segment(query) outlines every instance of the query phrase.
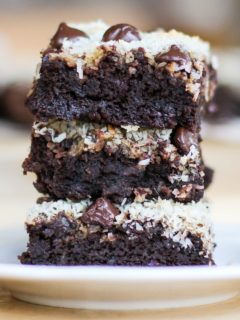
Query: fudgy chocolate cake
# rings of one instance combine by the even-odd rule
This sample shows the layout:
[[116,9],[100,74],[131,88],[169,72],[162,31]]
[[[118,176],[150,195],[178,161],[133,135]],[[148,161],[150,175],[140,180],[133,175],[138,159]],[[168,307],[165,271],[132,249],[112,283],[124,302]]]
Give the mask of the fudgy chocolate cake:
[[27,105],[35,116],[32,133],[31,152],[23,164],[24,172],[34,172],[37,178],[34,184],[38,191],[46,197],[32,208],[26,223],[29,240],[27,251],[20,256],[21,263],[66,265],[87,264],[138,265],[170,265],[211,264],[214,245],[207,203],[203,198],[204,190],[211,182],[212,172],[203,162],[200,145],[200,118],[203,110],[211,100],[216,86],[216,73],[214,60],[209,51],[209,45],[196,37],[190,37],[174,30],[167,32],[161,29],[154,32],[145,33],[128,24],[120,24],[110,27],[101,22],[77,25],[61,23],[47,49],[42,52],[42,62],[27,100]]
[[181,202],[198,201],[202,198],[204,191],[204,166],[202,162],[198,141],[199,133],[192,133],[186,129],[182,128],[164,130],[160,129],[142,129],[136,126],[128,126],[116,127],[77,121],[65,122],[67,121],[52,121],[45,123],[38,122],[33,125],[33,135],[31,151],[29,156],[24,163],[24,171],[34,171],[37,175],[37,180],[35,184],[37,190],[56,198],[66,198],[77,201],[89,197],[95,198],[103,196],[119,204],[124,198],[147,197],[156,197],[160,196],[165,199],[173,199]]
[[119,205],[113,204],[105,198],[99,198],[93,202],[88,199],[76,203],[62,200],[46,202],[35,205],[28,216],[27,227],[30,238],[27,252],[22,255],[21,259],[23,263],[69,265],[83,264],[144,265],[174,265],[207,264],[212,262],[213,243],[207,203],[203,201],[196,203],[183,204],[168,200],[157,199],[140,202],[123,203]]
[[174,30],[167,32],[160,30],[148,33],[140,32],[133,26],[122,24],[110,27],[104,23],[98,22],[96,23],[73,25],[60,24],[59,29],[52,39],[47,50],[43,51],[42,62],[39,68],[40,72],[35,81],[27,103],[29,107],[39,120],[45,121],[54,118],[65,120],[80,120],[117,125],[136,125],[147,128],[173,128],[177,125],[192,129],[199,126],[200,114],[203,107],[212,97],[216,84],[216,74],[214,61],[210,56],[208,43],[202,41],[197,37],[190,37]]

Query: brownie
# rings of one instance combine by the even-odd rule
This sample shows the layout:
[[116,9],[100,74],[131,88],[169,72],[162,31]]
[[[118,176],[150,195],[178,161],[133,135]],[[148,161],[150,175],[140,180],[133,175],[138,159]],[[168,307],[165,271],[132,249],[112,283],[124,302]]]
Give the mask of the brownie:
[[31,209],[26,220],[26,227],[29,237],[27,249],[19,258],[22,264],[65,265],[100,265],[153,266],[214,265],[213,257],[214,243],[208,203],[203,197],[204,191],[212,181],[213,171],[203,163],[200,144],[201,115],[213,98],[216,86],[216,63],[210,52],[209,44],[196,37],[191,37],[175,30],[165,31],[161,29],[151,32],[143,32],[131,25],[123,23],[111,26],[99,21],[87,24],[71,24],[61,23],[46,49],[42,53],[42,60],[38,67],[32,88],[27,98],[27,106],[34,116],[30,152],[23,164],[24,173],[32,172],[36,174],[34,185],[42,196]]
[[[139,39],[133,36],[128,42],[121,38],[104,37],[107,26],[103,26],[91,34],[83,30],[88,37],[70,38],[60,46],[52,41],[49,47],[43,54],[40,73],[34,83],[32,91],[27,101],[28,106],[38,120],[45,121],[52,118],[56,118],[69,121],[75,119],[118,125],[136,125],[147,128],[173,128],[177,125],[193,130],[198,130],[200,123],[200,114],[206,103],[211,100],[216,86],[216,72],[210,58],[206,43],[176,32],[164,32],[142,33]],[[204,53],[197,55],[195,47],[201,48]],[[95,45],[95,52],[91,49]],[[169,37],[168,43],[165,38]],[[178,47],[175,43],[180,43]],[[155,44],[159,43],[159,47]]]
[[[62,211],[49,218],[39,215],[37,219],[32,221],[27,221],[27,230],[29,234],[29,241],[27,251],[23,253],[20,257],[21,262],[25,264],[62,265],[141,265],[145,266],[200,265],[205,265],[213,263],[211,252],[207,253],[200,235],[188,233],[184,240],[177,240],[177,237],[170,237],[166,236],[167,223],[165,218],[165,225],[150,220],[145,222],[128,220],[128,222],[116,225],[112,223],[117,213],[112,213],[114,209],[107,199],[98,199],[97,201],[102,206],[102,210],[99,209],[99,204],[93,204],[85,213],[88,217],[83,215],[78,218],[74,217],[69,212]],[[112,220],[108,219],[112,214]],[[104,218],[100,217],[100,213]]]
[[134,266],[138,265],[153,266],[203,265],[208,265],[212,260],[198,254],[202,251],[202,242],[195,236],[189,236],[193,244],[193,248],[183,248],[177,243],[161,235],[163,229],[162,225],[151,229],[151,236],[144,234],[137,235],[135,239],[129,239],[124,231],[113,228],[109,230],[116,238],[116,240],[103,243],[100,241],[102,234],[100,231],[91,235],[86,239],[83,238],[76,222],[70,221],[63,215],[61,215],[49,224],[38,224],[33,226],[29,226],[27,230],[30,235],[28,250],[21,255],[20,260],[22,264],[55,265],[119,265]]
[[[115,202],[119,203],[125,198],[133,199],[138,196],[150,198],[160,196],[165,199],[172,199],[183,202],[199,201],[204,195],[204,166],[197,146],[193,144],[197,137],[190,142],[186,137],[186,133],[182,134],[168,132],[163,137],[158,139],[160,132],[155,132],[156,136],[152,143],[158,143],[150,145],[149,137],[153,137],[153,132],[147,130],[141,131],[127,131],[111,127],[110,132],[115,131],[115,139],[110,140],[106,127],[94,129],[88,132],[95,143],[93,150],[93,143],[89,144],[91,148],[86,151],[79,150],[83,142],[83,138],[77,139],[77,133],[71,133],[72,138],[66,138],[59,143],[55,142],[58,138],[51,137],[49,133],[39,136],[38,132],[43,133],[46,128],[34,130],[30,155],[23,163],[24,172],[34,172],[38,178],[34,184],[37,190],[43,194],[47,194],[57,199],[71,199],[76,201],[89,197],[95,198],[105,196]],[[77,127],[71,126],[83,131],[91,124],[84,123]],[[189,155],[178,153],[184,150],[189,153],[191,142],[194,153]],[[136,146],[137,141],[130,137],[130,133],[137,135],[136,139],[144,138]],[[146,149],[150,153],[146,160],[141,160],[141,156],[146,154]],[[122,148],[128,141],[130,149]],[[122,141],[120,145],[114,145],[118,140]],[[102,139],[97,141],[96,134]],[[181,141],[181,150],[177,149]],[[102,138],[105,132],[106,141]],[[71,124],[67,123],[68,130]],[[133,153],[135,147],[137,154]],[[145,141],[146,147],[142,146]]]

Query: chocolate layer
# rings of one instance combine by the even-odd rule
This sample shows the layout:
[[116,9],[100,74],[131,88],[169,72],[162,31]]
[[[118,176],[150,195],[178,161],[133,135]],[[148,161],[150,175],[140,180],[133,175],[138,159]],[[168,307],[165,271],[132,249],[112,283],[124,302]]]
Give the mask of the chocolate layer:
[[199,265],[212,264],[212,257],[203,250],[203,244],[200,238],[194,235],[188,234],[188,237],[191,242],[191,246],[184,247],[178,242],[164,236],[164,227],[160,224],[151,228],[146,230],[144,224],[140,225],[141,228],[135,230],[128,226],[113,226],[108,228],[107,233],[105,228],[98,225],[93,226],[92,230],[88,229],[87,234],[85,229],[79,227],[80,219],[76,219],[60,212],[48,221],[39,219],[33,224],[27,224],[27,230],[29,237],[28,249],[20,257],[21,263],[26,264],[61,265],[146,265],[151,266],[170,265]]
[[[160,62],[154,61],[150,63],[142,47],[130,53],[131,57],[129,61],[111,47],[110,52],[103,48],[104,53],[97,65],[84,65],[84,62],[78,63],[75,57],[51,51],[44,54],[40,72],[40,78],[35,81],[33,89],[27,101],[28,106],[38,119],[46,121],[50,118],[57,118],[67,120],[79,119],[116,125],[137,125],[148,128],[173,128],[177,125],[195,130],[199,127],[201,108],[213,94],[216,81],[215,70],[209,65],[203,63],[201,67],[197,66],[197,61],[191,60],[192,71],[189,73],[176,62],[174,56],[172,61]],[[206,86],[210,81],[210,87]],[[192,75],[196,76],[195,80]]]
[[[95,153],[86,152],[73,156],[67,152],[71,147],[72,140],[64,141],[59,150],[54,149],[56,145],[49,144],[46,137],[41,136],[37,138],[33,136],[31,151],[29,156],[24,162],[23,166],[25,174],[28,171],[36,173],[37,179],[35,186],[39,192],[50,195],[54,198],[78,200],[86,198],[90,196],[94,198],[105,196],[119,204],[125,198],[135,198],[156,197],[160,196],[166,199],[174,199],[182,202],[197,201],[203,196],[204,190],[204,183],[203,172],[204,168],[202,163],[195,163],[195,169],[190,168],[194,164],[185,165],[185,169],[191,169],[187,179],[180,178],[182,173],[179,169],[181,165],[179,156],[172,159],[170,156],[161,159],[159,163],[145,165],[141,165],[142,162],[137,159],[133,159],[127,158],[119,151],[112,153],[107,148]],[[159,150],[165,147],[165,145],[159,146]]]

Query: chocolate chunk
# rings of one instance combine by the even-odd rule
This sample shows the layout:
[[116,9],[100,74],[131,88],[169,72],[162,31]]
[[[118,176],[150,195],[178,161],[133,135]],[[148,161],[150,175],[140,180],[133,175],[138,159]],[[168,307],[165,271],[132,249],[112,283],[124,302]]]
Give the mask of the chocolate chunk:
[[182,127],[180,127],[176,129],[176,130],[173,137],[173,142],[174,144],[177,148],[180,153],[187,154],[190,150],[191,145],[195,144],[196,142],[196,140],[194,134],[190,131]]
[[84,32],[80,30],[73,28],[69,26],[65,23],[64,22],[60,24],[57,31],[53,37],[50,42],[50,46],[53,48],[60,49],[63,43],[64,39],[75,41],[82,37],[88,38],[87,34]]
[[127,42],[135,41],[138,40],[142,40],[138,31],[135,27],[128,24],[116,24],[107,29],[103,36],[102,41],[106,42],[109,41],[113,40],[117,41],[119,40],[123,40]]
[[102,225],[104,227],[108,227],[112,226],[114,220],[116,215],[120,212],[119,211],[118,209],[112,205],[110,201],[104,198],[98,198],[95,203],[92,204],[82,216],[81,218],[82,222],[87,223],[94,223]]
[[164,62],[168,63],[175,62],[181,65],[188,63],[190,60],[190,59],[189,55],[181,51],[176,45],[172,45],[170,48],[170,50],[165,53],[161,54],[158,54],[155,59],[157,63],[161,63]]

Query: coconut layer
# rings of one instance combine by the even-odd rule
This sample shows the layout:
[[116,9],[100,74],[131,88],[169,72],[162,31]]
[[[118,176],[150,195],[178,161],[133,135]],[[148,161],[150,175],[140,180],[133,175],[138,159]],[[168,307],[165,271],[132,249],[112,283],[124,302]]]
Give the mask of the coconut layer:
[[[143,224],[146,232],[159,224],[163,226],[163,236],[181,244],[182,248],[191,247],[192,243],[189,235],[195,235],[203,242],[203,252],[199,253],[208,256],[212,254],[214,247],[212,229],[212,223],[209,214],[209,205],[205,200],[184,204],[170,200],[159,199],[148,200],[141,203],[136,201],[128,203],[124,200],[120,205],[115,204],[114,206],[119,209],[119,213],[115,218],[112,226],[121,227],[128,230],[129,238],[134,237],[135,231],[139,232],[143,231]],[[93,203],[91,199],[86,199],[79,202],[75,202],[60,200],[56,201],[44,202],[40,204],[35,204],[28,213],[26,224],[31,225],[42,222],[46,223],[52,219],[61,212],[78,220],[80,227],[86,235],[90,233],[99,231],[97,225],[88,224],[81,222],[81,218],[88,208]],[[111,231],[109,235],[106,227],[104,231],[103,241],[111,237]]]
[[[146,166],[150,164],[158,164],[162,161],[168,161],[175,170],[176,168],[179,174],[172,174],[169,178],[170,182],[179,181],[187,182],[190,175],[197,175],[201,164],[201,156],[199,147],[195,141],[191,146],[188,153],[184,155],[180,154],[176,146],[171,141],[171,136],[174,130],[148,129],[143,129],[137,126],[126,126],[116,127],[109,125],[85,122],[77,120],[71,121],[65,121],[54,120],[47,122],[35,122],[33,126],[33,137],[46,136],[49,141],[48,146],[59,157],[67,154],[71,156],[75,156],[86,152],[95,153],[104,150],[110,155],[120,151],[124,157],[131,159],[139,159],[138,166]],[[64,141],[70,141],[71,145],[67,150],[60,147]],[[199,175],[204,176],[204,172],[202,170]]]

